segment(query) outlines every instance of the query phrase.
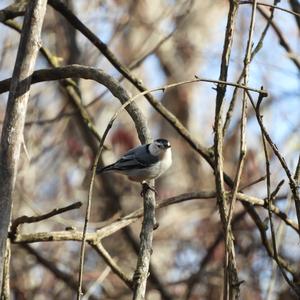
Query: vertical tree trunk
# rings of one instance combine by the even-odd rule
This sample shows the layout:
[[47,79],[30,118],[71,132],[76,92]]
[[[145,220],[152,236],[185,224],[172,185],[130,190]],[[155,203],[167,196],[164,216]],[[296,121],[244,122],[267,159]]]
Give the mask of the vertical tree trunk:
[[3,267],[5,259],[6,247],[6,243],[12,206],[12,200],[17,171],[21,143],[23,139],[23,132],[31,81],[31,77],[40,45],[40,35],[43,21],[46,9],[47,0],[33,0],[29,2],[25,15],[22,32],[11,84],[0,144],[0,287],[2,291]]

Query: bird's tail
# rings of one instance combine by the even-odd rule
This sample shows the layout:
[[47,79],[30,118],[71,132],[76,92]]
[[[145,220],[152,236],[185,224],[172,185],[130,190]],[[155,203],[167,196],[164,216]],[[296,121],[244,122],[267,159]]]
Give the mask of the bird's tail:
[[114,170],[114,164],[113,164],[103,167],[98,166],[96,170],[96,173],[99,174],[105,172]]

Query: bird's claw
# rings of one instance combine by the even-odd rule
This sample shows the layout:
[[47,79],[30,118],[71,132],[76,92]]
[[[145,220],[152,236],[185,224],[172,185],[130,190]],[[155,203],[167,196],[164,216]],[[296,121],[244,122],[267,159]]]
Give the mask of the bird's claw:
[[149,189],[154,192],[156,196],[158,195],[157,190],[156,192],[155,187],[149,185],[148,183],[144,182],[142,184],[142,190],[140,194],[142,198],[143,197],[145,196],[148,189]]

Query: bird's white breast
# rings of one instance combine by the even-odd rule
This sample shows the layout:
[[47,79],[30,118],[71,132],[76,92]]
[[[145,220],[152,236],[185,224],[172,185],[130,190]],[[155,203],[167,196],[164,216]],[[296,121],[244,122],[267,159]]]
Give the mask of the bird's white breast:
[[161,161],[161,167],[160,165],[161,173],[165,172],[171,165],[172,163],[172,155],[171,148],[168,148],[165,152],[163,157]]

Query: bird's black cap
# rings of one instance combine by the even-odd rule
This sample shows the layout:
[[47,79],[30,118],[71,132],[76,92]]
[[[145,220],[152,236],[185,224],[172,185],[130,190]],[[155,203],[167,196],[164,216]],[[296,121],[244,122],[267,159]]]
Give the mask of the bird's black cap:
[[164,148],[170,148],[171,146],[170,142],[168,140],[160,138],[161,139],[157,139],[154,141],[162,145],[163,145]]

